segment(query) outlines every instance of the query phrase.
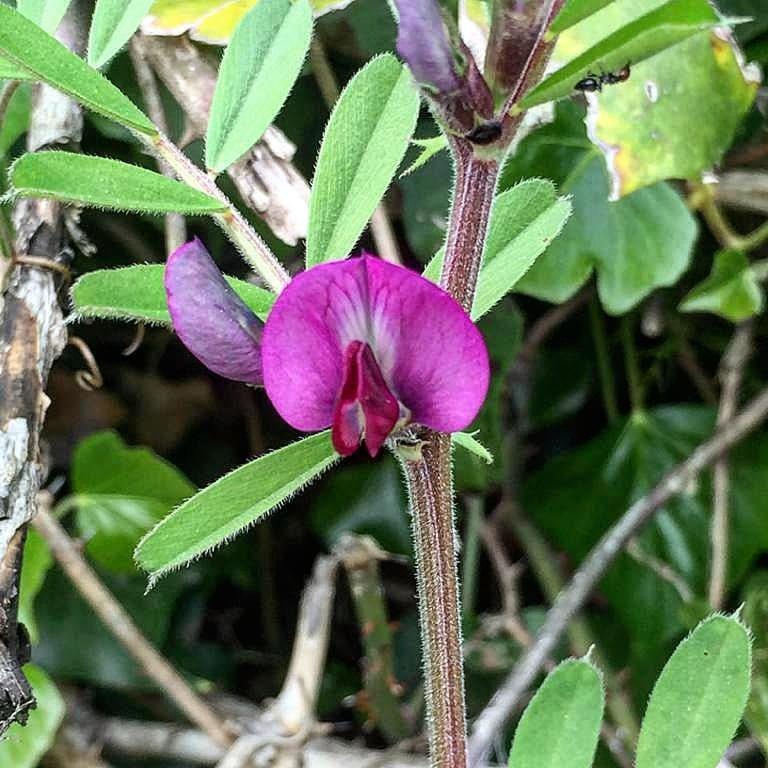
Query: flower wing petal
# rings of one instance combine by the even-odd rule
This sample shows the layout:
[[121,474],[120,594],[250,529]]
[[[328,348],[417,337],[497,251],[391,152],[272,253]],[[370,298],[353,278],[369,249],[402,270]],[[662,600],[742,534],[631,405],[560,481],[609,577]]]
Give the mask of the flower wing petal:
[[414,272],[377,259],[366,258],[370,309],[374,340],[372,346],[384,374],[397,397],[411,412],[412,420],[439,431],[452,432],[465,428],[475,418],[486,396],[490,377],[490,369],[487,349],[481,334],[462,307],[444,290]]
[[175,332],[190,352],[212,371],[226,378],[253,384],[262,384],[261,340],[263,324],[228,285],[201,241],[196,238],[176,250],[168,259],[164,278],[169,310]]

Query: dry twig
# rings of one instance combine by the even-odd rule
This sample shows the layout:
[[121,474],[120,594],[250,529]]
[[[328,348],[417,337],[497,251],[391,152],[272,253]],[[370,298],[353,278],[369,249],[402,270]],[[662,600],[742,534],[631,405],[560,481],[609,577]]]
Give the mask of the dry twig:
[[[155,76],[144,55],[142,48],[135,37],[130,42],[129,52],[139,86],[150,118],[163,134],[168,135],[169,129],[157,84]],[[165,233],[166,255],[169,255],[183,244],[187,238],[186,222],[184,216],[178,213],[170,213],[165,215]],[[172,169],[163,159],[157,158],[157,165],[162,174],[169,178],[176,179],[175,175]]]
[[195,724],[220,746],[229,748],[233,741],[233,734],[220,717],[191,687],[140,631],[131,618],[100,580],[62,526],[49,512],[50,497],[44,490],[38,503],[38,512],[32,523],[44,539],[56,559],[73,584],[108,629],[139,664],[145,672],[187,716]]

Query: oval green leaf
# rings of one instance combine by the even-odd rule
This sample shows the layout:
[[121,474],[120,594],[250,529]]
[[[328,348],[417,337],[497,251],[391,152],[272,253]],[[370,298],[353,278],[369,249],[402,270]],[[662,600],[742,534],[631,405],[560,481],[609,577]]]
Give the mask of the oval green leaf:
[[[759,70],[754,66],[745,66],[737,44],[719,28],[698,34],[669,50],[664,51],[635,68],[631,78],[619,88],[606,89],[598,98],[590,99],[588,120],[591,138],[604,153],[615,194],[624,195],[662,179],[697,178],[710,169],[719,165],[752,105],[759,86]],[[680,61],[686,61],[686,68],[681,72]]]
[[194,494],[196,489],[178,469],[146,447],[126,445],[117,433],[109,430],[91,434],[77,445],[72,461],[71,476],[72,490],[77,503],[76,526],[91,558],[111,572],[130,573],[136,571],[132,555],[138,540],[177,505]]
[[328,123],[320,150],[311,193],[306,257],[307,267],[323,262],[345,258],[353,247],[393,177],[408,147],[419,112],[419,97],[408,72],[392,55],[385,54],[370,61],[348,84],[336,105]]
[[715,616],[701,623],[688,638],[681,643],[666,665],[653,690],[643,722],[638,744],[636,768],[715,768],[729,744],[743,713],[750,687],[751,649],[747,629],[735,618]]
[[135,554],[138,565],[150,573],[151,581],[220,545],[291,497],[340,459],[332,446],[329,430],[306,438],[263,456],[224,476],[188,500],[162,521],[140,542]]
[[[75,316],[84,319],[115,319],[171,326],[163,280],[165,265],[153,264],[93,271],[82,276],[73,286],[71,295]],[[225,276],[231,287],[260,319],[265,320],[276,297],[272,292],[236,278]]]
[[526,709],[517,728],[509,758],[509,768],[589,768],[592,764],[600,731],[604,704],[604,697],[601,675],[589,661],[569,659],[565,661],[549,674]]
[[307,0],[261,0],[245,15],[233,34],[222,60],[211,109],[206,141],[206,164],[217,172],[223,171],[255,144],[280,110],[299,74],[310,43],[312,31],[312,10]]
[[111,159],[65,152],[45,151],[24,155],[12,166],[9,174],[13,193],[23,197],[50,198],[83,205],[115,210],[154,213],[178,212],[186,214],[222,212],[227,207],[218,200],[175,180],[149,170]]
[[574,86],[592,70],[616,70],[629,63],[636,64],[674,45],[703,30],[717,25],[720,19],[707,0],[670,0],[661,6],[615,31],[547,77],[522,99],[521,106],[527,108],[570,95],[574,91]]
[[142,134],[157,135],[157,130],[150,120],[114,85],[60,43],[16,11],[0,2],[0,54],[13,64],[30,72],[32,76],[69,95],[92,110]]
[[674,284],[688,267],[697,235],[697,222],[674,189],[664,182],[639,190],[615,203],[609,202],[610,185],[602,155],[586,138],[582,113],[572,104],[564,103],[558,107],[556,121],[526,137],[507,164],[503,184],[541,174],[551,175],[561,194],[570,194],[573,212],[559,235],[516,284],[514,291],[555,303],[566,301],[597,271],[599,299],[610,314],[623,314],[657,288]]
[[92,67],[100,68],[106,65],[130,39],[154,3],[155,0],[107,0],[97,0],[95,7],[88,39],[88,62]]

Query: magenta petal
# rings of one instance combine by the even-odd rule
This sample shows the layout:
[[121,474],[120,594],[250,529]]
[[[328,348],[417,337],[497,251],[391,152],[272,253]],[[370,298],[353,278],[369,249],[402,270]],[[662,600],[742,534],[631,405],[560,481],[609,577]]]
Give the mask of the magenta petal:
[[169,310],[175,332],[184,344],[207,368],[226,378],[254,384],[262,384],[261,338],[264,325],[235,293],[222,276],[204,245],[197,238],[179,248],[169,257],[165,271],[165,286]]
[[[263,341],[264,382],[268,395],[281,416],[296,429],[311,431],[328,427],[334,422],[334,412],[345,378],[345,353],[350,342],[359,341],[369,345],[388,389],[411,414],[414,421],[441,431],[461,430],[473,420],[484,400],[489,380],[489,358],[481,335],[462,308],[442,289],[411,271],[368,256],[320,265],[296,276],[278,297],[266,324]],[[349,428],[353,431],[359,422],[351,421]]]
[[[367,266],[372,318],[376,342],[372,345],[385,377],[401,403],[411,411],[411,420],[442,432],[452,432],[464,429],[473,421],[484,401],[489,384],[490,372],[488,353],[482,335],[460,305],[440,287],[413,272],[376,259],[367,259]],[[385,350],[390,347],[395,353],[388,360]]]

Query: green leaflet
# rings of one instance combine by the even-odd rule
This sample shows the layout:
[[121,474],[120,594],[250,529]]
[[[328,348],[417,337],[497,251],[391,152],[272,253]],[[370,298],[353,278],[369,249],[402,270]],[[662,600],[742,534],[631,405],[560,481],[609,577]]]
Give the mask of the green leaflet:
[[419,98],[408,71],[391,55],[386,54],[373,59],[352,78],[339,98],[328,123],[320,150],[311,192],[306,262],[308,267],[323,262],[345,258],[350,252],[393,177],[407,149],[418,116]]
[[212,104],[206,139],[206,162],[208,167],[218,172],[223,171],[251,147],[261,136],[280,110],[299,74],[310,43],[312,31],[312,10],[307,0],[261,0],[246,14],[238,25],[227,47],[221,65]]
[[186,501],[148,533],[138,546],[135,555],[138,564],[150,574],[151,581],[220,545],[294,495],[339,459],[331,443],[330,432],[326,431],[308,437],[260,457],[224,476]]
[[604,697],[601,674],[589,661],[571,659],[563,662],[549,674],[524,712],[516,731],[509,758],[509,768],[590,768],[595,754],[604,707]]
[[666,665],[653,690],[643,722],[637,749],[636,768],[715,768],[733,736],[743,713],[750,687],[751,645],[747,630],[736,618],[717,615],[705,620],[678,647]]
[[479,441],[475,437],[476,432],[472,433],[464,432],[456,432],[451,435],[452,442],[456,445],[458,445],[478,457],[487,464],[494,464],[494,458],[490,451]]
[[588,17],[595,13],[615,0],[567,0],[553,22],[550,26],[549,31],[552,35],[559,34],[573,26],[583,19]]
[[417,158],[400,174],[400,178],[407,176],[424,165],[437,154],[443,150],[447,150],[448,146],[447,137],[441,133],[433,137],[422,139],[412,139],[411,144],[420,147],[421,151]]
[[27,70],[15,64],[9,60],[3,57],[0,57],[0,80],[18,80],[25,81],[34,80],[35,76]]
[[155,213],[175,212],[188,214],[221,212],[226,209],[225,204],[185,184],[144,168],[106,158],[63,152],[48,151],[25,154],[10,168],[11,193],[24,197],[51,198],[71,203],[116,210]]
[[[73,286],[71,296],[75,313],[79,318],[90,318],[119,319],[170,325],[171,321],[168,311],[163,279],[164,265],[134,265],[118,269],[98,270],[83,275]],[[230,285],[240,297],[261,319],[265,319],[276,297],[269,291],[241,280],[224,276]]]
[[112,59],[129,40],[153,4],[155,0],[97,0],[89,32],[87,61],[93,68],[102,68]]
[[749,318],[761,312],[764,306],[764,292],[759,279],[746,256],[739,251],[727,250],[716,253],[711,274],[691,290],[681,303],[679,309],[684,312],[706,311],[719,315],[735,323]]
[[157,130],[150,120],[115,86],[68,49],[19,13],[0,2],[0,54],[12,64],[28,71],[32,76],[71,96],[89,108],[140,133],[152,136],[157,134]]
[[498,196],[495,202],[485,253],[472,310],[472,319],[477,319],[487,312],[511,290],[559,234],[571,214],[571,204],[568,199],[556,196],[554,186],[549,182],[537,179],[530,182],[530,187],[536,189],[536,194],[528,196],[528,182],[524,182]]
[[[568,199],[558,197],[551,181],[540,179],[529,179],[499,194],[494,201],[487,241],[471,317],[476,320],[486,313],[512,289],[561,231],[571,212],[571,205]],[[444,256],[442,249],[426,267],[423,274],[436,283],[439,279]]]

